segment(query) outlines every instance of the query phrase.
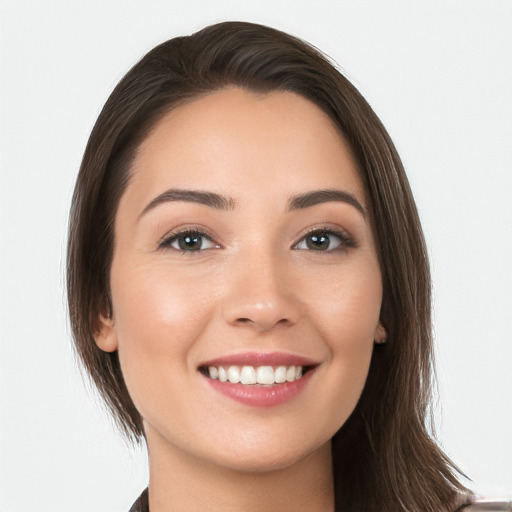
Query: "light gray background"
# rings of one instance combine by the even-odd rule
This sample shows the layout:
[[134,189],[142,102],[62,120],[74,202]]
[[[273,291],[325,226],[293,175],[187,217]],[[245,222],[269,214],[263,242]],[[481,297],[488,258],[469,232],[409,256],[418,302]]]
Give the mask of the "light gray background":
[[72,357],[64,305],[64,266],[66,219],[74,179],[89,132],[108,94],[127,69],[154,45],[173,36],[187,34],[213,22],[235,19],[266,23],[307,39],[335,59],[379,114],[398,147],[409,174],[429,244],[435,289],[435,320],[442,412],[439,416],[440,439],[450,455],[474,480],[476,489],[487,495],[512,494],[512,330],[512,254],[512,0],[356,1],[273,0],[269,1],[87,1],[47,0],[43,1],[0,1],[1,88],[0,93],[0,323],[0,511],[5,512],[123,512],[147,482],[147,470],[143,451],[128,450],[83,384]]

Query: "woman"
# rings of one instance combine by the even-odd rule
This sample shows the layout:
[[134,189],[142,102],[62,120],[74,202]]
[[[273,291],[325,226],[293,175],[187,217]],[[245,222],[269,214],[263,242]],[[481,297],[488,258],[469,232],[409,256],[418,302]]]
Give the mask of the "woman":
[[458,470],[437,445],[429,428],[432,369],[430,281],[425,245],[414,201],[399,157],[383,126],[361,95],[315,48],[276,30],[247,23],[221,23],[187,37],[172,39],[150,51],[118,84],[101,112],[86,149],[73,198],[68,251],[68,289],[71,323],[78,354],[122,429],[130,438],[147,441],[150,464],[150,485],[131,510],[178,510],[453,511],[471,502],[469,491],[460,483]]

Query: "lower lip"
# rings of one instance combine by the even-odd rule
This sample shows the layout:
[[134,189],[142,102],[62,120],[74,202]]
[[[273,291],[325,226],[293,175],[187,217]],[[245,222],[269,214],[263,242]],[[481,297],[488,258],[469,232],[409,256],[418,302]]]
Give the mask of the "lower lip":
[[247,385],[224,382],[204,376],[210,386],[216,391],[227,397],[244,404],[256,407],[270,407],[280,405],[286,403],[300,393],[308,383],[314,370],[310,370],[299,379],[294,381],[270,386],[258,385]]

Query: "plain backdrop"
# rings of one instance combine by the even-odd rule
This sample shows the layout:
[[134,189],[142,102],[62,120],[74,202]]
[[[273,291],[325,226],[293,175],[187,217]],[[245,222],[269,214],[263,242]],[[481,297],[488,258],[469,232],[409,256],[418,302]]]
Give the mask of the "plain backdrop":
[[429,246],[435,291],[435,331],[440,386],[439,437],[447,452],[473,480],[476,490],[485,495],[512,495],[512,269],[512,0],[303,1],[299,0],[245,1],[174,0],[136,1],[0,0],[0,245],[0,512],[124,512],[148,481],[144,449],[129,449],[82,380],[73,357],[65,309],[64,274],[67,213],[74,181],[89,132],[107,96],[124,73],[151,47],[171,37],[190,33],[208,24],[226,20],[246,20],[270,25],[306,39],[330,55],[367,98],[388,129],[404,161],[418,205]]

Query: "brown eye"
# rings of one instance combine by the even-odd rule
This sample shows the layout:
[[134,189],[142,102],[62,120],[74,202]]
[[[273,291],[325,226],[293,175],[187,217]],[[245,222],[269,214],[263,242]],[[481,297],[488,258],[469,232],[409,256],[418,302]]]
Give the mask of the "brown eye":
[[175,240],[180,250],[189,251],[193,251],[202,249],[203,243],[203,238],[198,235],[187,235],[183,236],[180,236]]
[[349,236],[343,233],[326,230],[317,230],[306,235],[294,248],[301,250],[309,250],[321,252],[326,252],[335,250],[340,248],[355,247],[355,244]]
[[194,231],[186,231],[172,235],[160,243],[160,248],[169,248],[183,252],[194,252],[219,247],[205,233]]
[[305,240],[307,245],[308,249],[324,251],[329,249],[332,241],[330,235],[322,233],[320,234],[314,234],[307,236]]

